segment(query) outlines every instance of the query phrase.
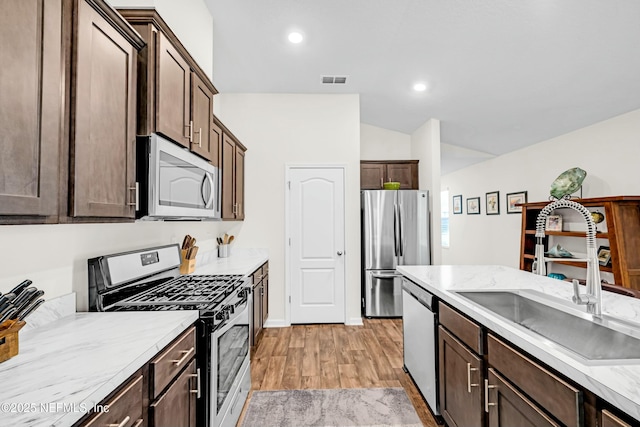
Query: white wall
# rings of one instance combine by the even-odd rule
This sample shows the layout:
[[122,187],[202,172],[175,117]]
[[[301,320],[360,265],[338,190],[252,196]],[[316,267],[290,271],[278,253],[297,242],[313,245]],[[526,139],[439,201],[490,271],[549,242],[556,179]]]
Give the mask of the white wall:
[[346,164],[346,277],[347,295],[346,302],[348,322],[360,321],[360,266],[359,181],[360,141],[359,95],[224,94],[216,95],[216,113],[221,119],[248,148],[245,163],[245,193],[246,217],[237,244],[243,247],[265,247],[269,249],[270,269],[269,325],[285,325],[285,211],[285,164],[318,164],[323,163]]
[[361,123],[360,128],[360,156],[361,160],[407,160],[411,159],[411,136],[406,134],[386,129],[367,124]]
[[238,222],[138,222],[115,224],[65,224],[43,225],[14,225],[0,226],[0,292],[6,292],[25,279],[31,279],[38,288],[45,290],[45,299],[50,299],[73,291],[77,292],[78,311],[86,311],[88,304],[87,260],[92,257],[171,243],[180,243],[186,233],[197,239],[197,244],[203,254],[216,248],[215,237],[229,231],[237,235],[239,227]]
[[419,160],[419,187],[420,189],[429,191],[429,203],[431,215],[431,263],[435,265],[441,264],[441,236],[439,231],[441,227],[440,176],[441,165],[440,140],[440,121],[436,119],[430,119],[415,131],[411,136],[411,155],[413,159]]
[[213,17],[203,0],[107,0],[113,7],[144,8],[155,7],[160,15],[169,26],[205,73],[211,80],[213,75]]
[[[463,194],[463,215],[453,215],[450,199],[450,249],[443,249],[443,264],[499,264],[519,268],[521,214],[506,214],[506,193],[528,191],[528,202],[548,200],[551,184],[560,173],[572,167],[582,167],[588,174],[583,184],[583,197],[596,197],[620,195],[640,195],[640,110],[631,112],[490,160],[469,167],[442,177],[442,188],[450,191],[450,198],[458,194]],[[500,190],[500,215],[486,216],[485,193]],[[481,215],[466,215],[466,198],[481,197]]]

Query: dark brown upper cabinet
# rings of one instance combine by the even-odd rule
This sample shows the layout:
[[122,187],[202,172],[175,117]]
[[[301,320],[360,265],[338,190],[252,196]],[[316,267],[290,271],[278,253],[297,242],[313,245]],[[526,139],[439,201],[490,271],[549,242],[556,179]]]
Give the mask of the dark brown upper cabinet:
[[3,129],[0,150],[0,223],[43,223],[129,219],[134,217],[135,188],[134,171],[136,53],[145,43],[115,10],[102,0],[3,0],[0,18],[0,50],[10,57],[0,74],[0,125]]
[[222,193],[221,198],[221,215],[223,220],[244,220],[245,215],[244,198],[244,164],[246,148],[215,116],[214,121],[222,130],[221,169],[221,178],[222,182],[221,189]]
[[400,182],[400,189],[419,189],[418,172],[418,160],[388,161],[361,161],[361,189],[383,189],[383,183],[391,181],[394,182]]
[[[4,223],[19,222],[18,218],[23,216],[23,222],[56,222],[58,213],[59,181],[59,158],[63,118],[61,86],[63,74],[60,65],[63,57],[62,44],[62,0],[3,0],[0,16],[0,51],[4,60],[0,74],[0,192],[0,221]],[[32,217],[24,220],[24,216]]]
[[215,166],[219,166],[220,140],[214,135],[213,116],[213,97],[218,93],[208,77],[191,56],[165,22],[154,9],[121,9],[119,11],[143,37],[147,44],[138,57],[138,135],[148,135],[155,132],[160,133],[208,160]]
[[114,12],[110,17],[103,8],[96,8],[93,1],[79,0],[77,4],[77,20],[74,33],[74,71],[72,83],[72,130],[70,144],[71,161],[70,185],[70,217],[134,218],[137,193],[135,181],[135,124],[137,51],[144,43],[132,29],[128,34],[122,31],[129,26]]

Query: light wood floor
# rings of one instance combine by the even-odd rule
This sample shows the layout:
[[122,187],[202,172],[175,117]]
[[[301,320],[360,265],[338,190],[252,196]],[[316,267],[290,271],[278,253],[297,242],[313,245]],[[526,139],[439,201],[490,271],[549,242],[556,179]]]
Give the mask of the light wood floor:
[[425,403],[409,377],[403,370],[403,350],[402,323],[401,319],[364,319],[364,326],[326,325],[297,325],[285,328],[273,328],[265,329],[261,341],[255,349],[251,361],[252,390],[307,389],[386,387],[403,387],[413,404],[424,425],[430,427],[438,426]]

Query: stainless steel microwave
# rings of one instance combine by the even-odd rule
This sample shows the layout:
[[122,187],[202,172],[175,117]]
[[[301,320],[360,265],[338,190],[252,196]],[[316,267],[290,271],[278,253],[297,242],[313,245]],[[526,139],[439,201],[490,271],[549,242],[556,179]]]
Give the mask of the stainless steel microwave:
[[209,220],[220,219],[220,184],[219,169],[200,157],[175,143],[156,134],[137,138],[136,170],[140,193],[139,208],[135,217],[146,220]]

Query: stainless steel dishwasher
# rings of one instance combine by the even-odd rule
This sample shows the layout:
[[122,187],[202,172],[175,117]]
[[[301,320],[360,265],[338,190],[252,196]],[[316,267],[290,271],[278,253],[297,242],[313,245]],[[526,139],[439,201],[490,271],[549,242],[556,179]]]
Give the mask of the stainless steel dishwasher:
[[404,349],[404,368],[411,376],[416,385],[422,394],[434,415],[440,415],[438,398],[437,371],[437,343],[436,332],[437,328],[436,313],[436,298],[431,294],[418,285],[403,277],[402,285],[403,327]]

